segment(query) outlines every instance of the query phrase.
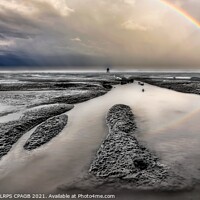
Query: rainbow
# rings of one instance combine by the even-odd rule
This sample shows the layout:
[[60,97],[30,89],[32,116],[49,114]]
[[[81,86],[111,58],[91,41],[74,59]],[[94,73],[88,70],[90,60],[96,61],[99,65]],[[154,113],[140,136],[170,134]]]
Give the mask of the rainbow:
[[186,11],[183,9],[171,3],[166,0],[159,0],[166,5],[174,10],[182,16],[188,20],[197,27],[200,28],[200,22],[197,20]]
[[[191,118],[194,122],[195,119],[199,119],[200,114],[200,110],[199,108],[195,110],[190,112],[184,116],[179,119],[175,120],[175,121],[168,124],[162,127],[158,128],[158,129],[151,132],[152,134],[156,134],[160,133],[159,134],[166,130],[175,129],[181,127],[183,125],[188,124],[186,123],[190,122]],[[198,123],[196,123],[199,129]]]

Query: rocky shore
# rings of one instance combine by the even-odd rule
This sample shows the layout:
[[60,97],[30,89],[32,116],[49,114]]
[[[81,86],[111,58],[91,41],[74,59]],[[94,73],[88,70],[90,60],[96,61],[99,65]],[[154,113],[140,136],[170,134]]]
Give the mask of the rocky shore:
[[62,115],[56,116],[49,119],[44,122],[38,126],[36,130],[35,130],[27,141],[24,146],[24,149],[29,150],[29,151],[35,149],[48,142],[58,135],[63,129],[66,125],[68,120],[68,116],[64,114]]
[[[0,158],[8,153],[12,147],[22,135],[38,125],[41,124],[28,141],[25,146],[25,149],[30,150],[34,149],[47,142],[58,134],[66,124],[67,120],[64,116],[58,117],[56,116],[66,112],[67,111],[72,109],[74,104],[80,103],[105,94],[112,89],[112,85],[120,83],[113,75],[107,74],[99,75],[101,74],[78,74],[74,75],[66,74],[49,74],[47,73],[43,74],[37,73],[17,74],[1,74],[3,80],[0,84],[0,94],[1,92],[0,104],[6,105],[9,109],[0,111],[0,117],[4,117],[7,121],[7,115],[11,114],[11,121],[5,122],[0,124]],[[12,121],[12,116],[22,115],[19,119]],[[38,131],[45,131],[46,135],[39,135]],[[62,121],[57,122],[58,118]],[[56,135],[52,134],[53,130]],[[50,123],[52,123],[52,127],[50,127]],[[50,134],[48,138],[47,134]]]
[[109,91],[104,89],[105,90],[95,90],[97,91],[90,90],[85,92],[81,92],[77,94],[70,94],[62,95],[54,97],[40,101],[36,103],[32,104],[28,106],[29,108],[42,105],[45,105],[59,103],[63,103],[72,104],[81,103],[85,101],[89,100],[96,97],[101,96],[107,93]]
[[7,154],[15,143],[19,140],[21,136],[36,126],[48,119],[57,115],[59,115],[68,111],[72,109],[74,105],[62,104],[57,104],[53,105],[49,105],[44,107],[37,108],[34,108],[23,113],[23,115],[17,120],[4,123],[0,123],[0,136],[1,134],[0,143],[0,158]]
[[200,83],[199,81],[185,80],[174,80],[156,79],[145,78],[143,79],[139,79],[139,80],[147,83],[153,85],[164,88],[173,90],[179,92],[194,94],[200,94]]
[[106,81],[97,81],[89,82],[85,80],[75,82],[67,80],[60,81],[44,80],[24,80],[26,81],[22,80],[21,81],[14,83],[1,83],[0,86],[0,91],[26,91],[45,90],[61,90],[65,89],[70,90],[76,89],[83,90],[89,90],[87,89],[94,90],[99,90],[108,89],[108,85],[110,87],[111,85],[118,84],[118,82],[114,80]]

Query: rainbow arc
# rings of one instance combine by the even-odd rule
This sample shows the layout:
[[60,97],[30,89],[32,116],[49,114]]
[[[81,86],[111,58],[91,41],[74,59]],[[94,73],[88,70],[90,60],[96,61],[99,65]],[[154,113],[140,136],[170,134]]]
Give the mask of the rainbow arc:
[[174,10],[179,14],[188,20],[193,24],[199,28],[200,28],[200,22],[192,16],[186,11],[180,7],[179,7],[176,5],[169,2],[165,0],[160,0],[160,1],[170,8]]

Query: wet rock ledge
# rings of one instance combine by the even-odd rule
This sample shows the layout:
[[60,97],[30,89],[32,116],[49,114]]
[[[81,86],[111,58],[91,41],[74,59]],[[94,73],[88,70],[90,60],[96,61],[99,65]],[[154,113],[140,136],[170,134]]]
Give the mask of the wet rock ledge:
[[195,81],[191,79],[189,80],[174,80],[162,79],[144,78],[139,78],[136,80],[139,80],[155,86],[172,90],[179,92],[191,94],[200,94],[200,81],[198,80]]
[[37,127],[37,128],[30,137],[27,141],[24,146],[24,149],[29,150],[29,151],[37,148],[48,142],[58,135],[63,129],[66,125],[68,120],[68,116],[64,114],[62,115],[56,116],[51,118],[47,120]]
[[22,117],[19,118],[19,120],[12,121],[5,123],[0,123],[0,158],[7,154],[15,143],[19,140],[22,135],[26,133],[33,128],[46,120],[57,115],[63,114],[64,113],[72,109],[74,105],[64,104],[52,104],[54,105],[49,105],[44,107],[34,108],[25,112]]
[[115,183],[121,184],[119,186],[125,185],[132,188],[132,187],[151,188],[161,188],[167,186],[171,186],[175,188],[175,186],[181,185],[179,181],[170,180],[167,178],[172,177],[169,167],[163,164],[159,161],[158,157],[151,152],[138,141],[135,134],[136,129],[137,129],[133,114],[130,107],[125,105],[115,105],[108,112],[106,121],[109,128],[109,133],[107,137],[102,144],[96,155],[96,157],[93,161],[90,167],[89,172],[97,178],[101,184],[112,183],[115,185]]

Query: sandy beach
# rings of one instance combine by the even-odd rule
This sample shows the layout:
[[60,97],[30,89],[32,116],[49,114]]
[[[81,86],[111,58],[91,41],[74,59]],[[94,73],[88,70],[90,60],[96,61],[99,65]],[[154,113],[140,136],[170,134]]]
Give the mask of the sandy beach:
[[[1,159],[0,166],[1,175],[0,180],[0,192],[9,193],[57,193],[62,189],[69,193],[68,189],[72,183],[82,178],[88,171],[90,165],[95,156],[96,152],[108,133],[108,129],[105,118],[108,111],[113,105],[120,104],[129,105],[135,115],[138,128],[136,132],[138,140],[159,157],[163,163],[171,167],[173,171],[184,177],[189,188],[198,183],[200,175],[200,163],[198,159],[200,155],[199,150],[200,145],[199,126],[198,119],[200,115],[200,96],[191,94],[185,94],[145,84],[145,92],[142,92],[142,87],[136,82],[132,84],[115,86],[111,91],[104,95],[76,105],[73,109],[67,112],[68,118],[68,124],[58,136],[45,145],[33,151],[29,152],[23,149],[24,144],[34,130],[28,132],[16,143],[8,154]],[[142,194],[138,192],[128,191],[119,188],[118,192],[109,188],[109,193],[116,193],[119,199],[124,199],[127,193],[127,199],[134,193],[138,198],[143,198]],[[155,197],[151,192],[145,196],[154,199],[159,199],[165,193],[155,193]],[[192,190],[188,194],[196,199],[196,192]],[[184,199],[183,192],[173,194],[174,195]],[[92,185],[89,185],[87,190],[91,192]],[[75,191],[78,192],[78,187]],[[188,199],[186,194],[185,199]]]

